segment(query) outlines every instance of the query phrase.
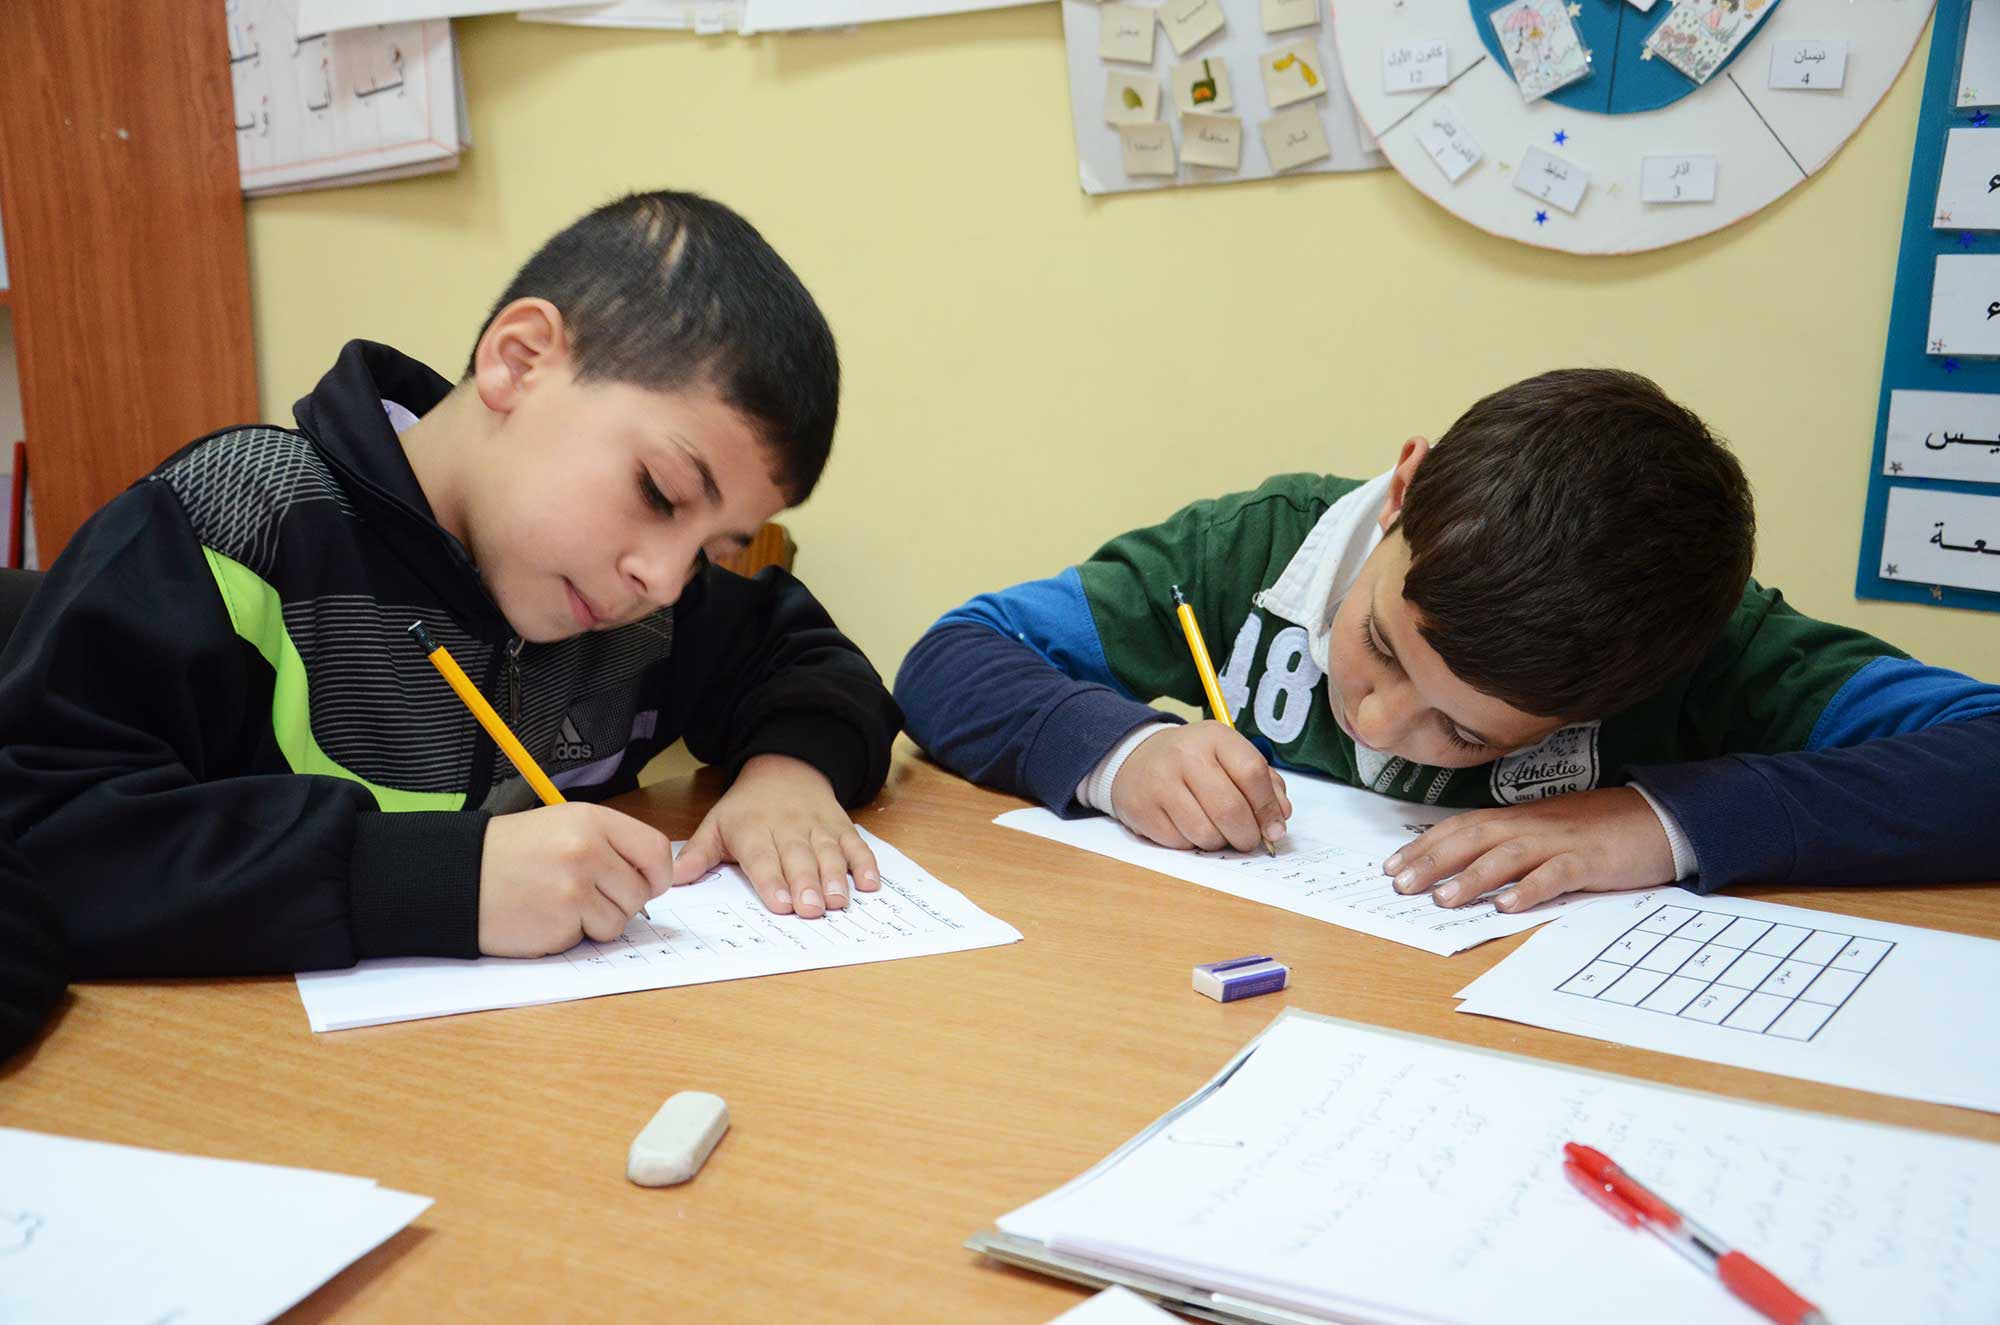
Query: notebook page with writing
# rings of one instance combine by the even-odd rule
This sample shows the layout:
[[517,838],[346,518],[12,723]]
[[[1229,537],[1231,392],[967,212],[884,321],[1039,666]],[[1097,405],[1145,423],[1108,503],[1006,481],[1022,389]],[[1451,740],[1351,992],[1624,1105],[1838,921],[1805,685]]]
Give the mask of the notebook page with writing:
[[1334,1319],[1537,1325],[1758,1324],[1760,1318],[1649,1235],[1619,1226],[1563,1179],[1560,1146],[1570,1139],[1596,1146],[1818,1303],[1833,1320],[1989,1321],[2000,1292],[2000,1146],[1774,1109],[1291,1013],[1277,1020],[1238,1071],[1090,1175],[999,1220],[1001,1231],[1096,1261],[1176,1276],[1185,1282]]
[[1427,895],[1397,895],[1381,868],[1382,860],[1455,811],[1408,802],[1293,772],[1285,778],[1294,813],[1274,859],[1259,852],[1175,850],[1146,841],[1109,816],[1066,820],[1045,809],[1016,810],[997,817],[998,824],[1238,896],[1445,956],[1537,926],[1602,894],[1575,894],[1515,915],[1499,912],[1488,899],[1455,909],[1439,907]]

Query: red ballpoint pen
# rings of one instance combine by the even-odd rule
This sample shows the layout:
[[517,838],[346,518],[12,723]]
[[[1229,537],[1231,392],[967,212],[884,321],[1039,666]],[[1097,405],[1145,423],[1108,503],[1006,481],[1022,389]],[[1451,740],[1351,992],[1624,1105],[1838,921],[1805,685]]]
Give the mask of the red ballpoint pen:
[[1713,1274],[1736,1296],[1778,1325],[1830,1325],[1822,1312],[1745,1254],[1737,1251],[1638,1182],[1598,1150],[1571,1142],[1564,1145],[1564,1173],[1573,1185],[1621,1223],[1634,1228],[1643,1226],[1706,1272]]

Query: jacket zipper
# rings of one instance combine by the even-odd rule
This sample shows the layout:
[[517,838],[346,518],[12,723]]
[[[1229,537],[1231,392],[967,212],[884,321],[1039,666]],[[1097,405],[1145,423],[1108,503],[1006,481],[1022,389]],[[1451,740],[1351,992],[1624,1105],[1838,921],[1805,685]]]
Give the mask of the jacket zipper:
[[504,663],[510,726],[518,731],[521,714],[521,689],[519,656],[526,643],[522,638],[514,636],[505,647]]

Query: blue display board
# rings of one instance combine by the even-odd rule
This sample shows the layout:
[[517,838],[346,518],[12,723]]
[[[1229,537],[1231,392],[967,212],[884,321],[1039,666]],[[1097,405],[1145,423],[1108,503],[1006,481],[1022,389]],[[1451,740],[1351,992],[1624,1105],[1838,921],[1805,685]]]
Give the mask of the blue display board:
[[[1977,105],[1959,106],[1959,65],[1973,0],[1938,0],[1916,135],[1884,360],[1856,584],[1857,597],[1929,603],[2000,612],[2000,593],[1892,577],[1886,573],[1897,554],[1885,558],[1885,532],[1891,491],[1960,493],[1992,500],[2000,513],[2000,456],[1995,456],[1995,483],[1981,483],[1887,472],[1891,397],[1897,390],[2000,394],[2000,359],[1935,355],[1928,350],[1934,276],[1940,255],[2000,253],[2000,231],[1939,229],[1939,189],[1949,132],[1956,128],[2000,128],[2000,111]],[[1971,553],[1971,547],[1952,547],[1953,552]]]

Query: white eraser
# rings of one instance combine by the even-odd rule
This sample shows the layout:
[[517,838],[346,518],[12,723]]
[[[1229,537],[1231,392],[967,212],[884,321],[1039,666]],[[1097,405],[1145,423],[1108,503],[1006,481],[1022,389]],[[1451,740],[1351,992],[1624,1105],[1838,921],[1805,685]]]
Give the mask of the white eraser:
[[694,1177],[729,1127],[726,1102],[719,1096],[708,1092],[684,1091],[670,1096],[632,1142],[628,1157],[627,1177],[635,1184],[652,1187],[680,1184]]

